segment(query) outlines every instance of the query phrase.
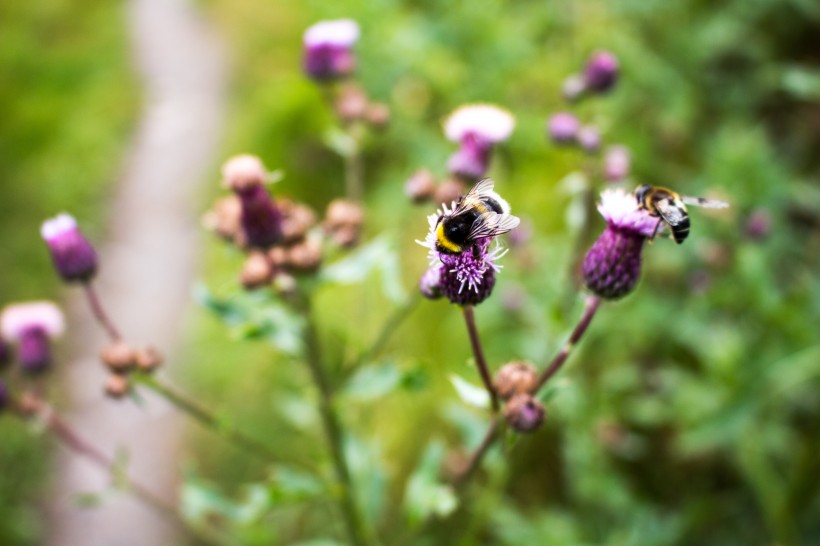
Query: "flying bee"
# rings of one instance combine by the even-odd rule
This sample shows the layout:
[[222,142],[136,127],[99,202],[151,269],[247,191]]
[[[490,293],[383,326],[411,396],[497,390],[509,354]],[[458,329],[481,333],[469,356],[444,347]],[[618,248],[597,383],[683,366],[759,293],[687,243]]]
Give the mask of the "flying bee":
[[460,197],[451,211],[440,214],[435,227],[436,240],[435,247],[439,252],[453,255],[462,253],[478,240],[499,235],[508,232],[518,226],[520,219],[510,214],[510,205],[493,190],[494,182],[490,179],[485,179],[478,182],[467,194]]
[[682,196],[671,190],[657,186],[641,185],[635,191],[635,196],[639,206],[653,216],[660,217],[650,240],[654,238],[662,222],[664,222],[669,226],[676,243],[681,244],[689,234],[690,228],[690,222],[686,204],[700,206],[708,208],[727,208],[729,204],[718,200],[711,200],[699,197]]

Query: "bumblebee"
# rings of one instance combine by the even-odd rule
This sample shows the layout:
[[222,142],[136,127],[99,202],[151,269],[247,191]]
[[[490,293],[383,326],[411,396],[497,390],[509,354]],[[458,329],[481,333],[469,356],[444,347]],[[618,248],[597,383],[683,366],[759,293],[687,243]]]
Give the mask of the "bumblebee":
[[478,182],[467,194],[460,197],[451,211],[447,211],[439,216],[435,229],[436,238],[435,249],[442,253],[454,255],[462,253],[478,240],[499,235],[508,232],[518,226],[519,218],[510,214],[510,205],[493,190],[494,182],[490,179],[485,179]]
[[708,208],[722,208],[729,207],[727,202],[696,197],[681,196],[672,190],[656,186],[642,185],[635,190],[635,196],[639,206],[653,216],[660,217],[650,240],[654,238],[663,221],[669,226],[676,243],[681,244],[689,234],[690,228],[690,222],[686,204],[700,206]]

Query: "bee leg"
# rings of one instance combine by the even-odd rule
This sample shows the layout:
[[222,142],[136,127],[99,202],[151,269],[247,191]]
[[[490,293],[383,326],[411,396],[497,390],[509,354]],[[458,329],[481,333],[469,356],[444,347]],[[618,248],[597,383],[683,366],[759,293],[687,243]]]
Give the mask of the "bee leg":
[[649,241],[651,244],[654,240],[658,232],[663,221],[663,220],[659,218],[653,231],[650,237],[649,236]]

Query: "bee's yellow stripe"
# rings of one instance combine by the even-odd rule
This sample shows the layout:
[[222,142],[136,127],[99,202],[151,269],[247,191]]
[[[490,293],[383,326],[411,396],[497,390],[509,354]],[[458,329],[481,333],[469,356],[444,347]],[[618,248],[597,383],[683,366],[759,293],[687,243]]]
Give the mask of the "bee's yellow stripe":
[[436,231],[437,241],[439,245],[454,253],[457,253],[461,251],[461,247],[447,239],[444,233],[444,222],[440,222],[437,227]]

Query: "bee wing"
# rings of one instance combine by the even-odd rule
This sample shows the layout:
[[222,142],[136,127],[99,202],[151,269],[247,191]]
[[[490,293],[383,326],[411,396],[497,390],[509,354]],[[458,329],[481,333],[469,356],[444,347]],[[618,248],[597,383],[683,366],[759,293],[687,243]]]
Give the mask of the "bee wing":
[[483,215],[476,220],[473,225],[469,237],[470,240],[474,240],[489,237],[493,237],[510,231],[519,225],[520,221],[518,217],[507,214],[499,214],[494,212],[490,212]]
[[481,201],[481,198],[494,194],[493,190],[494,186],[494,180],[487,178],[480,181],[468,191],[468,193],[460,197],[455,206],[451,214],[453,217],[463,213],[468,209],[474,206]]
[[684,196],[680,198],[686,204],[699,206],[707,208],[725,208],[729,206],[729,204],[723,201],[698,197]]
[[655,201],[655,207],[657,211],[663,219],[665,221],[671,226],[677,226],[685,219],[685,210],[678,206],[671,200],[667,198],[663,198]]

